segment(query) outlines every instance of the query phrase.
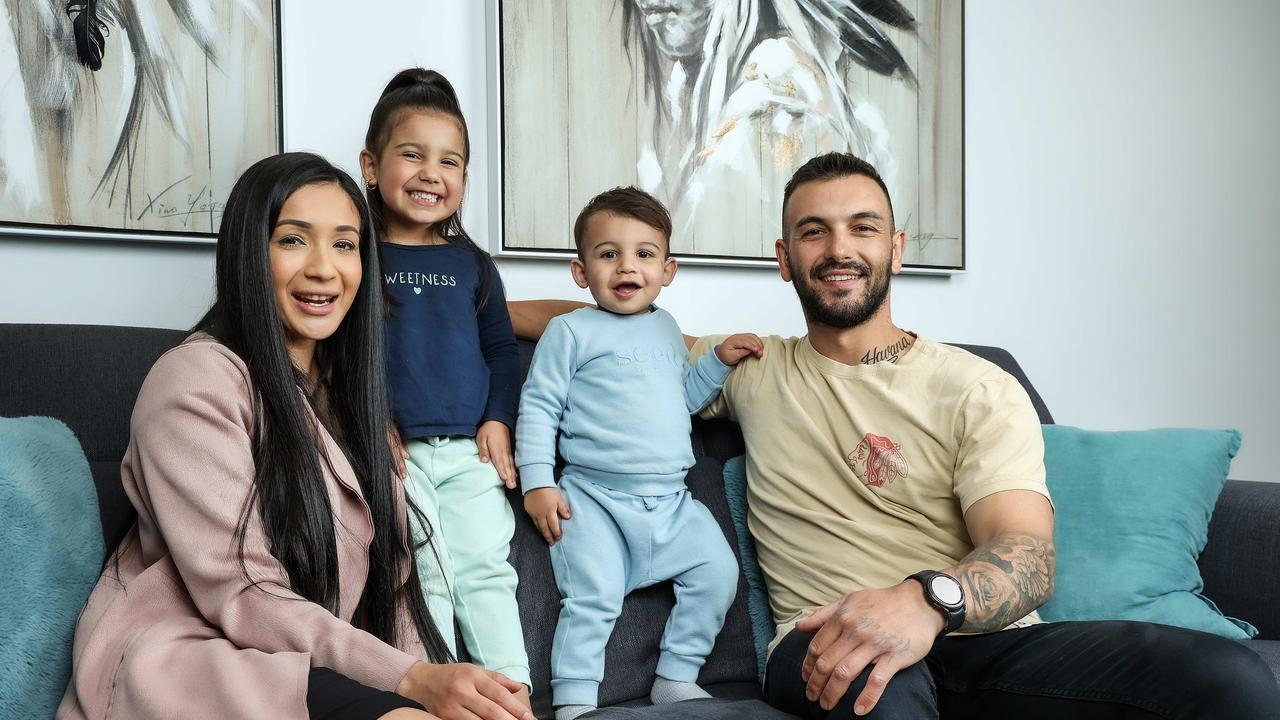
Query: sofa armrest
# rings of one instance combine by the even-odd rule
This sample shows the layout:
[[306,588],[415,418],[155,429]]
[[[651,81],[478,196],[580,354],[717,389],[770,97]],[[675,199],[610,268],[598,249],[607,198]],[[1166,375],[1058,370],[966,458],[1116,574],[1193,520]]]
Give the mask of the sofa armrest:
[[1280,483],[1228,480],[1219,498],[1210,523],[1207,544],[1198,561],[1205,586],[1204,592],[1225,614],[1250,622],[1258,628],[1262,639],[1280,640]]

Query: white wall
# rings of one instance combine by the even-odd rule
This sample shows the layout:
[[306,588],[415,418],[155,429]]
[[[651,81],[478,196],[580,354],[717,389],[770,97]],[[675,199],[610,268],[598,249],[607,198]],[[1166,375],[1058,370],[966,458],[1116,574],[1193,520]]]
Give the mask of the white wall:
[[[1280,481],[1280,382],[1271,369],[1280,355],[1280,287],[1271,279],[1280,262],[1270,196],[1280,189],[1280,141],[1272,129],[1280,115],[1280,86],[1272,75],[1280,63],[1280,3],[1262,0],[1204,3],[1193,0],[1057,0],[1053,2],[969,0],[966,21],[966,192],[969,273],[947,278],[903,277],[894,282],[894,311],[899,324],[939,339],[1003,345],[1019,358],[1060,422],[1101,429],[1177,426],[1238,427],[1246,438],[1232,476]],[[466,225],[478,237],[488,236],[485,119],[484,2],[381,0],[359,3],[283,0],[287,146],[318,151],[353,170],[370,107],[394,70],[414,63],[439,68],[458,86],[472,132],[474,148]],[[212,299],[212,249],[4,239],[0,241],[0,322],[76,322],[183,327],[194,322]],[[691,333],[737,330],[792,334],[804,331],[793,293],[772,271],[689,267],[660,299]],[[500,266],[512,298],[583,297],[559,263],[503,260]]]

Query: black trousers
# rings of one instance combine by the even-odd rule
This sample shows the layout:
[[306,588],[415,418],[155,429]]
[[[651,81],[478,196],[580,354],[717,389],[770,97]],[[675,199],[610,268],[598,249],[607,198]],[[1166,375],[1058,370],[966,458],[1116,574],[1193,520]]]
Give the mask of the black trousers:
[[[1243,720],[1280,718],[1280,686],[1264,661],[1244,644],[1205,633],[1149,623],[1117,621],[1049,623],[983,635],[940,638],[925,659],[895,674],[869,718],[880,720],[1008,718],[1112,720],[1116,719]],[[806,698],[801,669],[812,634],[793,631],[774,649],[767,667],[765,693],[771,705],[806,718],[854,718],[853,703],[867,682],[870,670],[863,670],[837,705],[828,713]]]
[[313,720],[374,720],[395,709],[404,708],[424,709],[422,705],[395,693],[377,690],[362,684],[328,668],[317,667],[310,670],[306,700],[309,716]]

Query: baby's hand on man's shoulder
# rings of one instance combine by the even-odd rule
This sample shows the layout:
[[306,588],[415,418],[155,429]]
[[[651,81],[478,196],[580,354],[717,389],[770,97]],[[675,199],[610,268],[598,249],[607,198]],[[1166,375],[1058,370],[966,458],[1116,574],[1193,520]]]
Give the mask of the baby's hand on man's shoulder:
[[718,345],[714,351],[720,361],[729,366],[734,366],[747,356],[762,357],[764,349],[763,341],[756,335],[752,333],[740,333],[729,336]]

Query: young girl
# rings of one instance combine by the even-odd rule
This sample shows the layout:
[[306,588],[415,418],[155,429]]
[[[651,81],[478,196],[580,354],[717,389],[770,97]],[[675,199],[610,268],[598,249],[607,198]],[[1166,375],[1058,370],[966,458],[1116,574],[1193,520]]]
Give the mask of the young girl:
[[473,662],[529,686],[530,677],[515,595],[517,576],[507,559],[515,522],[503,488],[516,486],[510,434],[520,386],[518,351],[496,266],[462,229],[460,211],[465,190],[470,147],[466,125],[453,86],[437,72],[415,68],[399,72],[386,87],[372,113],[360,161],[370,206],[380,234],[386,288],[391,304],[386,331],[388,385],[395,424],[407,450],[408,492],[438,532],[433,544],[419,551],[418,562],[432,615],[452,646],[451,622],[456,617]]

